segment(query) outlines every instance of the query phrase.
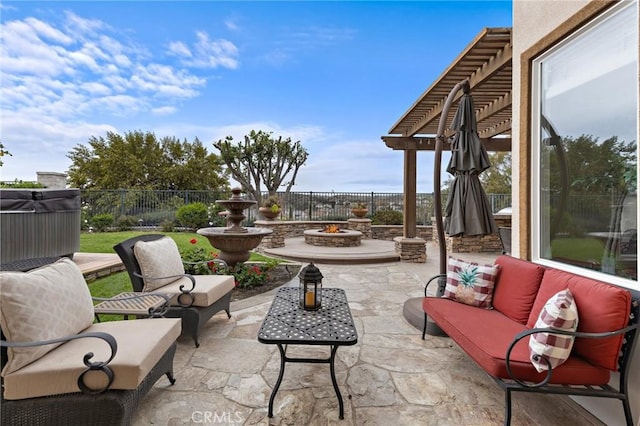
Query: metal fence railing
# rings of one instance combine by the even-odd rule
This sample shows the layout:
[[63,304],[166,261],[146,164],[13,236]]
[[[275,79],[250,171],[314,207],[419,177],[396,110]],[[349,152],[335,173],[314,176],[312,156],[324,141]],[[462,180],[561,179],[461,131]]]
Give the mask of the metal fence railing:
[[[210,191],[130,190],[81,190],[83,221],[99,214],[111,214],[114,219],[125,216],[132,218],[141,226],[158,226],[165,220],[175,221],[177,211],[181,206],[195,202],[201,202],[210,207],[211,214],[215,215],[217,211],[215,201],[229,198],[229,193]],[[278,193],[282,205],[281,220],[345,220],[349,218],[352,205],[356,203],[365,203],[371,216],[381,209],[390,209],[402,212],[404,203],[404,195],[400,193],[356,192],[302,192]],[[430,225],[435,214],[433,193],[420,193],[416,198],[418,224]],[[487,194],[493,213],[512,204],[510,194]],[[246,211],[247,223],[251,224],[258,218],[257,205]]]

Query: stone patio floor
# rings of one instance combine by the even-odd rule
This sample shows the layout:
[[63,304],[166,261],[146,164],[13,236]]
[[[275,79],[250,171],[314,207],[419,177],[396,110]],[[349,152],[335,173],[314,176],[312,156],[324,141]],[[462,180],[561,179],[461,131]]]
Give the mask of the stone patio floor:
[[[336,376],[345,404],[345,419],[338,420],[338,403],[326,364],[287,364],[283,380],[274,404],[274,418],[267,418],[268,401],[279,371],[279,356],[276,346],[257,342],[257,332],[273,298],[273,294],[264,294],[232,304],[232,318],[228,319],[223,312],[210,320],[200,338],[201,345],[196,349],[188,336],[180,339],[174,363],[176,384],[171,387],[165,377],[161,378],[143,401],[134,418],[134,425],[226,424],[265,425],[502,425],[504,413],[503,391],[448,338],[428,336],[422,341],[420,331],[409,324],[402,315],[403,304],[409,298],[423,295],[424,283],[438,270],[437,249],[430,245],[426,264],[390,263],[367,265],[339,265],[319,264],[325,287],[339,287],[345,290],[358,331],[358,344],[337,350]],[[599,421],[567,397],[514,393],[512,425],[602,425]],[[288,355],[329,357],[325,347],[289,346]],[[460,258],[482,262],[492,262],[496,255],[455,255]]]

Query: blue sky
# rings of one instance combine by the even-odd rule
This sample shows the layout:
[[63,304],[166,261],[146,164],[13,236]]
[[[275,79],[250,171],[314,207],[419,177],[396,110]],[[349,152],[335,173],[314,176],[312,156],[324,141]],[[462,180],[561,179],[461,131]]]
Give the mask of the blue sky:
[[[86,144],[90,136],[105,136],[106,132],[153,131],[158,137],[173,136],[191,141],[197,137],[214,153],[212,142],[230,135],[239,140],[253,128],[301,141],[310,154],[296,181],[293,191],[355,191],[402,192],[402,152],[389,150],[380,139],[484,27],[511,27],[511,1],[318,2],[250,1],[42,2],[3,1],[0,5],[0,140],[11,153],[0,170],[0,180],[35,180],[37,171],[67,172],[71,162],[66,156],[77,144]],[[418,192],[432,192],[432,154],[419,154]]]

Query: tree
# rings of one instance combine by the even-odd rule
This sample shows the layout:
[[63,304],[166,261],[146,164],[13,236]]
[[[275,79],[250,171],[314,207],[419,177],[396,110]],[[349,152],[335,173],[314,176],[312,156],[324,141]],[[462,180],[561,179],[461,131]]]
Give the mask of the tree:
[[[260,206],[262,195],[262,183],[270,195],[275,195],[281,186],[286,186],[285,192],[289,193],[294,184],[299,169],[306,161],[308,153],[299,141],[292,143],[291,138],[283,139],[281,135],[276,139],[271,136],[272,132],[257,131],[252,130],[249,134],[244,136],[244,141],[233,144],[233,137],[229,136],[213,144],[220,152],[221,157],[233,177],[243,188],[246,192],[251,193]],[[292,179],[284,181],[290,173]]]
[[86,145],[77,145],[67,156],[73,161],[69,171],[69,179],[72,186],[84,189],[165,189],[188,190],[219,190],[228,186],[228,179],[222,168],[222,163],[217,155],[208,153],[207,150],[197,138],[191,144],[185,140],[181,142],[174,137],[164,137],[160,142],[152,132],[133,131],[126,133],[122,136],[113,132],[107,132],[106,138],[91,137]]
[[12,155],[8,150],[6,150],[2,142],[0,142],[0,167],[2,167],[4,163],[3,162],[3,157],[7,155],[9,156],[13,156]]
[[480,174],[479,178],[486,193],[503,194],[511,194],[512,177],[511,156],[511,152],[493,152],[488,154],[492,166]]

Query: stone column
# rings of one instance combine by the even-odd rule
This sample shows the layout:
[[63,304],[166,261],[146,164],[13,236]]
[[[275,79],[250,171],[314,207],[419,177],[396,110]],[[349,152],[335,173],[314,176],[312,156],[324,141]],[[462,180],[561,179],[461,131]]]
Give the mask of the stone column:
[[362,232],[364,239],[371,239],[372,237],[371,219],[365,218],[359,219],[361,218],[349,218],[347,222],[348,224],[348,229]]
[[425,263],[427,258],[426,251],[426,241],[421,238],[413,238],[398,237],[394,238],[395,248],[395,252],[399,255],[402,262],[421,263]]
[[291,226],[290,222],[284,221],[255,220],[255,226],[259,227],[271,229],[274,231],[270,235],[266,235],[262,240],[260,247],[267,248],[279,248],[285,246],[285,238],[288,234]]

